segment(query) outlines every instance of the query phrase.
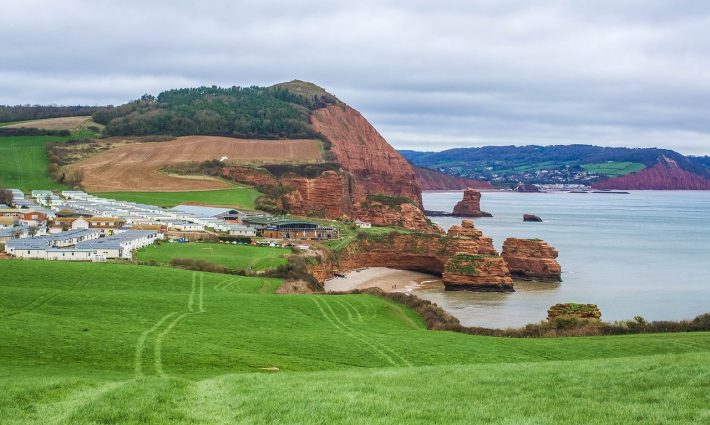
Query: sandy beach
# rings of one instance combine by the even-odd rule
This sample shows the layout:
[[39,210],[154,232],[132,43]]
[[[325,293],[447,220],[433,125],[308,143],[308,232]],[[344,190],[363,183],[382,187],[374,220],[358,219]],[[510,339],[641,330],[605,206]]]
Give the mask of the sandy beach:
[[380,267],[371,267],[355,271],[346,272],[345,277],[335,277],[325,282],[325,291],[332,292],[349,291],[355,289],[361,289],[377,287],[387,292],[411,292],[420,287],[423,283],[435,281],[440,279],[436,276],[418,272]]

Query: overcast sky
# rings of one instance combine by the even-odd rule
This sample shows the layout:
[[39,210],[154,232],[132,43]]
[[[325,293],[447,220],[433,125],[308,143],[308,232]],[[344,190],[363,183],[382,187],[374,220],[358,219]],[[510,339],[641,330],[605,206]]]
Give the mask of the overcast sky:
[[120,104],[146,93],[156,94],[165,89],[203,85],[266,85],[298,78],[319,84],[363,113],[395,147],[428,150],[497,144],[554,144],[587,143],[611,146],[658,147],[671,148],[687,154],[710,154],[710,1],[599,0],[589,1],[428,0],[374,1],[133,1],[23,1],[3,2],[0,18],[0,104]]

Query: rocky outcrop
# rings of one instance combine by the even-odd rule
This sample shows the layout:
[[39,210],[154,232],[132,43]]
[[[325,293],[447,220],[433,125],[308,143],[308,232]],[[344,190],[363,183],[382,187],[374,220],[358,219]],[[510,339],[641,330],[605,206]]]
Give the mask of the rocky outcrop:
[[231,166],[222,168],[222,175],[225,177],[234,181],[254,186],[265,186],[276,185],[279,183],[277,179],[266,170],[264,169],[246,166],[233,165]]
[[[468,221],[464,221],[461,226],[453,226],[446,235],[415,233],[391,233],[383,235],[360,234],[357,239],[341,251],[331,265],[332,268],[338,268],[342,271],[375,266],[418,271],[441,275],[448,289],[461,289],[481,291],[512,291],[512,281],[504,261],[493,247],[492,240],[486,237]],[[313,266],[314,275],[322,282],[322,265]],[[483,261],[475,261],[465,266],[468,256],[481,257]],[[457,258],[450,262],[453,257]]]
[[437,225],[430,222],[424,214],[422,210],[412,203],[405,202],[405,203],[392,205],[382,202],[370,200],[365,200],[352,213],[353,218],[362,220],[378,226],[397,226],[415,230],[426,233],[444,233]]
[[491,292],[513,292],[513,282],[505,262],[500,256],[462,253],[458,253],[448,259],[444,267],[444,272],[442,275],[442,280],[445,286],[446,290],[465,290]]
[[352,177],[352,202],[356,204],[366,199],[367,195],[376,194],[384,194],[392,196],[404,196],[413,200],[418,207],[422,207],[421,190],[416,181],[413,168],[377,131],[359,112],[343,103],[338,103],[312,111],[311,122],[314,129],[325,136],[332,145],[330,149],[336,160]]
[[592,189],[607,190],[710,190],[710,178],[706,176],[700,175],[686,170],[682,168],[674,161],[664,157],[658,164],[635,173],[631,173],[626,175],[597,182],[592,184]]
[[464,217],[492,217],[492,214],[480,210],[480,204],[481,194],[478,190],[471,188],[467,188],[463,194],[463,199],[455,205],[452,214],[453,216]]
[[340,175],[334,171],[325,171],[320,176],[311,179],[302,177],[289,177],[282,179],[282,183],[295,189],[295,193],[289,193],[282,198],[284,208],[292,214],[313,216],[329,218],[336,218],[351,213],[351,208],[345,176]]
[[[235,181],[258,186],[282,186],[269,195],[270,199],[261,203],[272,209],[283,209],[291,214],[314,216],[332,219],[344,217],[361,219],[377,225],[405,227],[409,229],[427,232],[441,231],[435,225],[431,225],[421,210],[421,189],[416,181],[413,168],[369,123],[360,113],[340,101],[312,110],[310,118],[313,129],[323,135],[325,139],[327,165],[332,168],[315,177],[313,173],[303,172],[308,165],[302,165],[300,172],[298,164],[290,167],[289,173],[272,175],[267,169],[242,166],[226,167],[222,175]],[[374,195],[401,199],[396,205],[370,203],[368,198]],[[311,84],[308,90],[319,90],[325,95],[325,91]],[[289,192],[283,194],[283,188],[294,188]]]
[[511,275],[515,278],[524,280],[547,281],[561,281],[561,268],[556,259],[558,256],[558,251],[542,240],[534,239],[527,239],[509,238],[504,241],[502,256],[506,262]]
[[562,304],[556,304],[548,309],[548,322],[560,317],[574,317],[584,319],[592,319],[597,320],[601,318],[601,312],[596,304],[587,304],[566,303]]
[[481,230],[475,228],[474,223],[469,220],[462,220],[461,225],[454,225],[450,227],[447,233],[448,236],[457,240],[475,240],[477,244],[475,249],[475,253],[487,255],[499,255],[495,248],[494,249],[492,238],[484,236]]
[[417,181],[422,190],[463,190],[467,188],[488,189],[495,189],[489,182],[470,179],[448,175],[432,169],[414,166],[413,167]]
[[532,214],[524,214],[523,217],[523,221],[526,222],[542,222],[543,220],[539,216]]

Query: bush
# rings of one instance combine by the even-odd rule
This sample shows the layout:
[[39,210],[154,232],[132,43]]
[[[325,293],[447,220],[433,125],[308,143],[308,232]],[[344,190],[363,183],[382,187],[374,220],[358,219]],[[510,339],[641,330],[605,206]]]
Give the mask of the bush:
[[543,321],[537,324],[529,324],[520,328],[497,329],[478,327],[467,327],[460,324],[459,320],[451,315],[436,304],[411,294],[395,293],[387,293],[378,288],[348,291],[344,293],[363,294],[378,296],[399,303],[413,310],[424,319],[427,329],[432,330],[451,331],[474,335],[521,338],[542,337],[617,335],[624,334],[678,332],[710,331],[710,313],[702,314],[691,320],[671,321],[656,321],[648,322],[639,316],[630,321],[608,323],[593,319],[584,319],[567,316],[559,316],[550,321]]
[[67,137],[72,134],[67,130],[52,130],[33,128],[26,128],[22,127],[18,128],[12,128],[0,127],[0,136],[56,136]]

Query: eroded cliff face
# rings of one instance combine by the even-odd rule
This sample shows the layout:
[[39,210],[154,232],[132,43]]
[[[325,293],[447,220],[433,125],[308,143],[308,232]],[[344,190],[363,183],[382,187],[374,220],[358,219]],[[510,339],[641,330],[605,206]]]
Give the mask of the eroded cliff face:
[[443,230],[434,224],[429,222],[423,211],[413,204],[409,203],[404,203],[399,205],[391,206],[378,201],[366,200],[357,205],[353,211],[352,216],[354,218],[369,222],[374,225],[383,226],[397,226],[415,230],[426,233],[443,233]]
[[221,170],[223,176],[234,181],[255,186],[260,186],[265,185],[269,186],[279,184],[278,180],[266,170],[248,166],[231,165],[233,166],[225,167]]
[[[295,189],[270,201],[274,206],[296,215],[309,215],[333,219],[343,217],[359,219],[383,226],[399,226],[423,232],[436,232],[441,230],[429,223],[421,209],[421,189],[416,180],[413,168],[374,128],[360,113],[345,104],[339,102],[311,111],[311,121],[313,128],[328,139],[333,163],[340,168],[336,171],[325,171],[316,177],[304,177],[293,174],[278,178],[263,169],[240,166],[226,167],[223,173],[225,177],[248,184],[273,186],[282,185]],[[367,198],[372,195],[391,197],[406,197],[407,199],[397,205],[390,205],[374,202]],[[294,170],[297,175],[297,166]]]
[[329,218],[335,218],[350,214],[352,210],[347,183],[347,176],[341,175],[333,171],[325,171],[319,176],[312,179],[301,177],[287,177],[281,180],[283,184],[293,187],[295,191],[285,195],[282,199],[285,209],[294,215],[305,215]]
[[418,207],[422,208],[421,189],[416,181],[413,168],[377,131],[358,111],[342,103],[338,103],[314,111],[311,116],[311,122],[315,130],[327,137],[332,144],[331,151],[342,168],[352,174],[352,201],[356,204],[366,199],[367,195],[378,194],[407,197],[413,200]]
[[[468,221],[464,221],[461,226],[454,226],[447,234],[401,233],[391,233],[384,235],[372,235],[362,234],[342,251],[329,265],[344,271],[364,267],[372,267],[376,266],[418,271],[441,275],[447,288],[483,291],[512,291],[512,281],[504,262],[493,246],[491,239],[486,237]],[[323,278],[323,265],[317,265],[313,267],[314,277]],[[464,265],[461,261],[469,257],[481,257],[483,261]]]
[[506,262],[511,275],[516,278],[525,280],[548,281],[561,281],[561,267],[557,261],[558,253],[556,249],[548,244],[544,241],[536,239],[527,239],[509,238],[505,240],[503,247],[502,257]]
[[710,178],[693,173],[683,169],[671,160],[666,160],[651,167],[638,172],[619,177],[601,181],[592,184],[592,189],[611,190],[710,190]]
[[479,191],[472,188],[466,188],[463,193],[463,199],[456,204],[453,209],[452,215],[460,217],[491,217],[491,214],[480,210],[480,204],[481,194]]
[[442,280],[447,290],[466,290],[492,292],[513,292],[513,281],[506,264],[502,257],[498,256],[466,253],[459,253],[449,258],[445,264]]

